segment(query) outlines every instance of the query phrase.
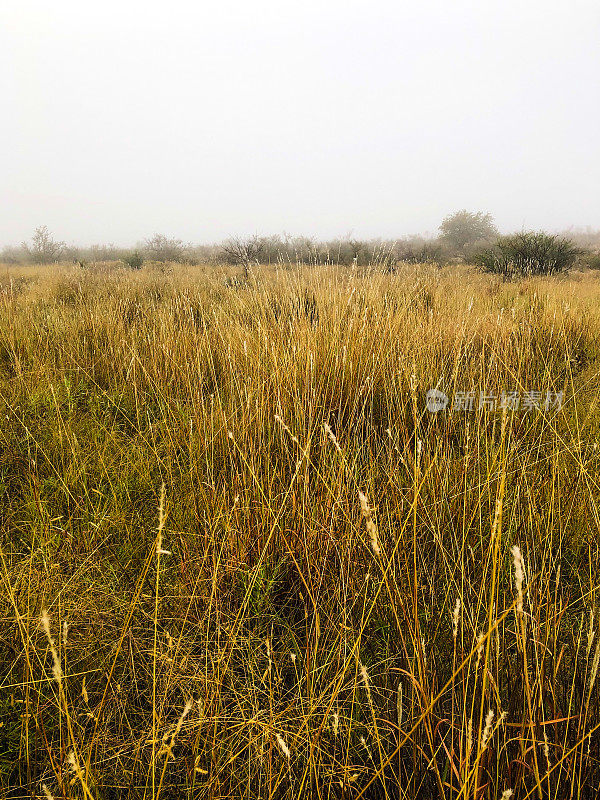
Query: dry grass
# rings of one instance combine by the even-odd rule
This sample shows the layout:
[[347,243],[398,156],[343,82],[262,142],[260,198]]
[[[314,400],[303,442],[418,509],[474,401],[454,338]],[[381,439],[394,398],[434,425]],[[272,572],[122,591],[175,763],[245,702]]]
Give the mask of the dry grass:
[[[88,272],[73,268],[7,269],[0,275],[0,655],[0,793],[7,797],[149,798],[461,798],[596,798],[600,785],[598,532],[600,282],[592,275],[504,284],[466,269],[411,268],[394,275],[334,268],[256,269],[247,278],[200,268],[130,273],[108,267]],[[546,412],[426,412],[425,392],[436,385],[446,391],[565,391],[564,407]]]

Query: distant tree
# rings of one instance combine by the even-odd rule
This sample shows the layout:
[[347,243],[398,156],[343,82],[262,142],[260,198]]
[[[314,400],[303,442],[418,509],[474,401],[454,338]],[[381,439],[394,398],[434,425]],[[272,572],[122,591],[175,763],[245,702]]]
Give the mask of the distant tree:
[[481,212],[469,212],[464,209],[447,216],[442,222],[439,228],[440,232],[440,239],[457,251],[464,252],[466,248],[479,242],[488,242],[492,240],[499,234],[491,215]]
[[[577,262],[577,266],[589,269],[600,270],[600,251],[586,250],[582,250]],[[0,260],[2,260],[1,256]]]
[[367,249],[368,245],[364,242],[356,239],[350,239],[348,243],[350,250],[351,259],[354,264],[358,263],[359,258],[363,252]]
[[89,247],[87,251],[87,257],[94,262],[107,262],[120,260],[123,254],[122,248],[118,248],[113,244],[94,244]]
[[257,236],[253,236],[246,239],[242,239],[234,237],[226,241],[221,247],[223,257],[227,263],[243,265],[246,269],[252,263],[258,261],[263,253],[265,243],[263,239]]
[[573,265],[580,252],[571,239],[541,232],[522,232],[514,235],[500,237],[494,246],[480,252],[475,258],[475,262],[487,271],[505,276],[549,275],[561,272]]
[[131,268],[137,270],[141,268],[143,264],[144,258],[142,254],[137,250],[127,253],[123,258],[123,262]]
[[169,238],[161,234],[155,234],[154,236],[144,241],[144,250],[148,258],[155,261],[166,262],[171,261],[175,262],[182,261],[185,255],[185,246],[181,240],[173,238]]
[[18,248],[9,246],[5,246],[0,253],[0,264],[16,264],[20,262],[23,258],[23,252],[22,248]]
[[413,239],[398,243],[394,248],[396,261],[415,264],[424,263],[433,263],[441,266],[447,263],[449,259],[446,247],[438,240],[426,240],[416,237]]
[[24,242],[21,246],[25,252],[28,259],[36,263],[51,263],[55,262],[59,259],[65,248],[65,243],[54,240],[46,225],[36,228],[32,237],[32,241],[31,246]]

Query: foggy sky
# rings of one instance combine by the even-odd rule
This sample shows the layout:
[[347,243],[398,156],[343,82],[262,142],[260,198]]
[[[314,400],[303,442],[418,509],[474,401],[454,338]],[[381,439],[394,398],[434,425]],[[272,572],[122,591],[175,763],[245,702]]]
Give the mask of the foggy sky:
[[29,239],[34,228],[45,223],[59,239],[84,244],[107,241],[126,246],[158,231],[193,242],[214,242],[231,235],[280,233],[391,238],[435,230],[444,214],[462,208],[491,212],[502,230],[600,226],[600,5],[597,0],[370,0],[224,0],[200,1],[102,0],[0,0],[0,246]]

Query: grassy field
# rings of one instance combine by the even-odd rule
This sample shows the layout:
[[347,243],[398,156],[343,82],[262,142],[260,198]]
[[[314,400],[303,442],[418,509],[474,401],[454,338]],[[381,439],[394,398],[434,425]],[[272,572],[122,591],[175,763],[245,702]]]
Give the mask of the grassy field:
[[[395,274],[332,267],[235,270],[179,266],[133,272],[108,266],[2,268],[0,278],[0,797],[108,798],[445,798],[455,800],[597,797],[600,787],[599,439],[600,277],[592,273],[507,283],[466,268],[405,267]],[[479,393],[500,396],[502,392],[541,392],[541,409],[478,409]],[[426,411],[425,392],[436,386],[451,398],[445,412]],[[477,392],[472,410],[452,409],[459,392]],[[563,391],[563,407],[544,408],[546,393]]]

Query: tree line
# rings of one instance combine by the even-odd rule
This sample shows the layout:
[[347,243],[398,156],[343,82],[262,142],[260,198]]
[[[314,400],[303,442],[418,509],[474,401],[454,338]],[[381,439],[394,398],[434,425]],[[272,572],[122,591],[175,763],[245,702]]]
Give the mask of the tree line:
[[235,237],[216,245],[191,245],[180,239],[157,233],[132,248],[121,248],[110,244],[87,247],[70,246],[56,239],[46,226],[37,227],[29,242],[23,242],[19,248],[5,248],[0,254],[0,263],[53,263],[61,261],[79,262],[82,266],[100,262],[120,262],[133,269],[140,269],[145,262],[197,264],[204,263],[239,265],[247,269],[254,264],[302,264],[317,265],[338,264],[350,266],[378,266],[391,270],[401,263],[474,263],[489,271],[505,275],[518,274],[552,274],[576,265],[600,269],[600,231],[572,231],[562,234],[552,234],[536,231],[523,231],[507,236],[501,236],[491,215],[483,212],[471,212],[463,209],[448,215],[442,220],[436,237],[411,236],[392,241],[379,239],[363,240],[350,237],[328,241],[318,241],[310,237],[292,236],[252,236],[244,238]]

